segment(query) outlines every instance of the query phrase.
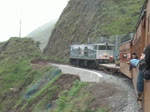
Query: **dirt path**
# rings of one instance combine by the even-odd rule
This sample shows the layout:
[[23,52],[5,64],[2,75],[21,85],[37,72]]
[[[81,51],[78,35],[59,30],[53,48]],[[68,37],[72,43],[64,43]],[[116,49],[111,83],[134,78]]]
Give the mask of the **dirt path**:
[[[122,75],[116,74],[108,74],[101,71],[96,71],[98,72],[104,77],[101,81],[103,80],[103,82],[106,82],[113,85],[117,88],[118,93],[117,97],[118,96],[117,98],[119,103],[121,103],[124,104],[119,106],[121,107],[117,109],[120,109],[113,112],[143,112],[139,105],[137,101],[135,92],[132,82],[132,80]],[[118,103],[114,103],[114,105],[117,105]],[[113,89],[112,90],[113,92]]]

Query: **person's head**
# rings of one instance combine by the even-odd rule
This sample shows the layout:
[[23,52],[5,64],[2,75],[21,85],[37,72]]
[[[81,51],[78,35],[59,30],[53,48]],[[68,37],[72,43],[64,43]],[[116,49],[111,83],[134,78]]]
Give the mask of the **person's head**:
[[132,53],[131,56],[132,59],[138,58],[137,57],[136,53]]
[[147,66],[150,68],[150,45],[149,45],[145,48],[144,52],[145,56],[145,61]]

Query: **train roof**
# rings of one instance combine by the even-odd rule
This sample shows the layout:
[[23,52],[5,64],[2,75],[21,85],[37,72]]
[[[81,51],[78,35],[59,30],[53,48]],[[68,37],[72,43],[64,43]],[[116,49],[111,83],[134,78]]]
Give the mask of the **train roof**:
[[110,46],[114,46],[114,44],[108,43],[98,43],[96,44],[92,44],[95,45],[104,45],[108,44]]
[[127,43],[131,42],[134,38],[135,33],[137,30],[141,20],[145,15],[146,13],[145,14],[146,10],[146,5],[148,1],[149,0],[145,0],[145,1],[141,10],[141,12],[137,22],[135,31],[133,35],[133,38],[127,38],[129,39],[125,38],[130,34],[128,34],[124,37],[122,38],[120,46]]
[[149,0],[145,0],[145,1],[141,10],[140,17],[139,15],[138,21],[136,27],[136,31],[138,27],[142,18],[145,16],[146,9],[146,5],[148,1]]
[[130,33],[126,35],[122,38],[121,39],[121,44],[120,45],[130,42],[133,38],[134,33]]
[[80,46],[93,45],[104,45],[108,44],[110,46],[114,46],[114,44],[108,43],[98,43],[94,44],[79,44],[69,45],[72,46]]

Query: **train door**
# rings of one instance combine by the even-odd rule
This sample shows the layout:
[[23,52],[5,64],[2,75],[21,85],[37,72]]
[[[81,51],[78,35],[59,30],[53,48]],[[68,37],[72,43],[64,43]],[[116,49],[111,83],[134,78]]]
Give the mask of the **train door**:
[[147,20],[148,24],[146,25],[148,25],[147,32],[148,30],[147,41],[147,45],[150,44],[150,14],[148,17],[148,22]]
[[128,62],[130,57],[130,45],[131,41],[128,41],[128,42],[121,44],[120,48],[119,46],[120,58],[120,71],[124,74],[130,78],[132,78],[131,73],[129,71],[129,66]]

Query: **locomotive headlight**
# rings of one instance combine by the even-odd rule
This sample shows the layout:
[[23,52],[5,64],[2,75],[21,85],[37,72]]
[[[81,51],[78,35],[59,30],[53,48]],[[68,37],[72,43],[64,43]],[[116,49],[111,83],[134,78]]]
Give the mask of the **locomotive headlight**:
[[103,55],[99,55],[99,58],[103,57],[101,56]]
[[111,56],[110,54],[110,58],[113,58],[112,54]]

